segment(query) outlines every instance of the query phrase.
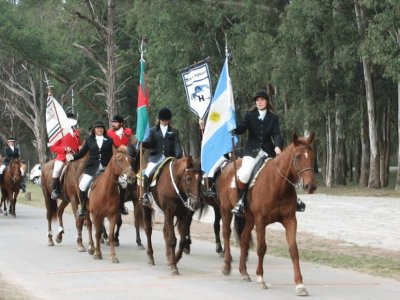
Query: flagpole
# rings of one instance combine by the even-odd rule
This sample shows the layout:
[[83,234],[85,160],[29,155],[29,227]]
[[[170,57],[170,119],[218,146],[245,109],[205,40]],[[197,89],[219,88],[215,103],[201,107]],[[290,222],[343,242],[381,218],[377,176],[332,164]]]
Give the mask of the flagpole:
[[[143,164],[144,166],[143,157],[143,143],[141,142],[138,143],[140,144],[139,151],[140,151],[139,156],[139,169],[139,176],[140,180],[139,191],[138,199],[140,199],[143,197],[144,191],[144,175],[142,174],[143,170]],[[143,36],[141,40],[140,51],[141,55],[140,59],[140,63],[144,62],[144,52],[145,52],[143,44],[144,44]]]
[[[236,188],[236,199],[238,202],[239,198],[238,179],[237,173],[237,169],[236,158],[237,160],[235,149],[235,136],[234,131],[231,131],[231,136],[232,150],[232,154],[231,158],[233,162],[234,172],[234,176]],[[228,47],[227,36],[225,32],[225,40],[226,44],[225,49],[225,56],[227,68],[229,68],[228,63],[229,65],[229,61],[230,55],[228,49]]]

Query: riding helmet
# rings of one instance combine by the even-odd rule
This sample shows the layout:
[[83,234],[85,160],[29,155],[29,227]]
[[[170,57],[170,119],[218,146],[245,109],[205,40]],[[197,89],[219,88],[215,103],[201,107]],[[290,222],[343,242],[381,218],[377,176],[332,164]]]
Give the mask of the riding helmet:
[[158,113],[158,119],[161,120],[171,120],[172,116],[172,114],[171,110],[166,107],[162,108],[161,108]]
[[103,122],[101,121],[96,121],[93,125],[92,127],[93,129],[97,127],[103,127],[105,129],[106,128]]
[[253,98],[253,101],[257,101],[255,100],[259,97],[265,98],[263,99],[269,100],[269,98],[268,93],[264,90],[260,90],[258,91],[257,91]]
[[125,123],[124,122],[124,118],[120,115],[116,115],[112,118],[111,122]]

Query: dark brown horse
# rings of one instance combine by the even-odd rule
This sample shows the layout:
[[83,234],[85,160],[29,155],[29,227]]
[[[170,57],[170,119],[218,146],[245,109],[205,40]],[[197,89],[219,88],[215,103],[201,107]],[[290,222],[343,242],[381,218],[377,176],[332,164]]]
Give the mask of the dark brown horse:
[[[57,218],[59,227],[57,236],[56,237],[56,242],[61,244],[64,232],[63,219],[62,217],[65,209],[70,202],[75,216],[79,203],[79,179],[84,169],[88,156],[87,154],[85,157],[77,161],[68,162],[65,170],[61,178],[61,191],[60,196],[61,202],[56,201],[51,199],[52,185],[52,175],[54,163],[54,160],[47,162],[42,169],[41,182],[42,180],[42,190],[44,197],[46,209],[47,213],[46,213],[48,224],[48,246],[54,246],[52,227],[52,220]],[[83,221],[79,219],[76,219],[77,237],[77,250],[84,253],[85,249],[82,243],[82,227]]]
[[[250,281],[250,277],[247,272],[246,263],[251,236],[251,232],[256,226],[258,263],[256,271],[259,288],[267,288],[263,276],[263,260],[267,248],[265,240],[266,226],[275,222],[279,222],[284,226],[290,254],[294,270],[294,278],[297,295],[307,295],[308,293],[303,283],[299,262],[299,257],[296,239],[297,224],[296,213],[296,204],[297,196],[295,188],[298,183],[309,193],[313,193],[316,188],[313,165],[314,161],[314,153],[311,145],[314,139],[314,133],[307,138],[300,137],[294,134],[290,145],[277,157],[266,162],[259,172],[254,185],[249,189],[245,214],[245,224],[241,234],[239,231],[241,253],[239,270],[242,276],[243,280]],[[223,274],[230,275],[232,259],[229,246],[230,226],[232,215],[231,210],[236,203],[237,199],[236,189],[232,187],[234,172],[234,167],[232,162],[222,173],[217,184],[218,195],[220,200],[225,252]],[[242,163],[238,160],[237,167]]]
[[[167,260],[170,266],[172,275],[178,275],[177,263],[181,259],[183,250],[190,241],[186,237],[189,228],[192,212],[201,206],[199,197],[201,180],[201,173],[198,167],[196,167],[191,157],[184,157],[179,159],[173,159],[164,166],[162,170],[155,186],[149,189],[154,198],[156,204],[164,213],[164,225],[163,232],[166,248],[166,254]],[[148,264],[154,265],[153,247],[151,243],[153,210],[145,206],[144,210],[145,226],[145,230],[147,238],[147,246]],[[174,217],[177,217],[177,223],[180,239],[178,251],[175,253],[177,241],[174,229]]]
[[96,241],[94,255],[94,259],[102,259],[102,255],[100,247],[100,242],[102,231],[103,220],[107,217],[109,224],[109,228],[110,258],[113,263],[118,263],[119,261],[115,253],[114,236],[116,223],[120,217],[119,198],[118,177],[123,176],[128,182],[132,182],[134,178],[134,173],[131,168],[130,157],[124,153],[117,153],[113,155],[104,172],[97,177],[94,182],[89,193],[89,200],[87,204],[87,209],[90,213],[90,219],[87,225],[89,236],[89,247],[93,245],[92,228],[92,223],[94,224],[96,231],[95,235]]
[[8,212],[14,217],[16,217],[15,208],[22,181],[21,168],[21,163],[19,159],[11,159],[3,174],[3,180],[1,186],[1,199],[0,208],[2,203],[4,204],[4,214],[7,215],[7,201],[9,204],[9,208]]

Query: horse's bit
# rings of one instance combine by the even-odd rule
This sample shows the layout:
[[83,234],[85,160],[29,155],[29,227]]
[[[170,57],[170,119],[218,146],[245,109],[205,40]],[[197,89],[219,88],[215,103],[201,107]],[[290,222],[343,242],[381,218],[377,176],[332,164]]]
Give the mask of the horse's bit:
[[[171,181],[175,190],[179,198],[184,206],[185,207],[192,211],[195,211],[194,207],[194,203],[192,203],[191,197],[187,197],[187,201],[183,198],[174,180],[173,176],[172,167],[173,161],[171,161],[169,165],[169,169],[170,173]],[[190,171],[194,171],[194,169],[186,169],[184,173],[182,181],[183,180],[185,180],[186,174],[186,173]],[[185,193],[188,196],[190,195],[186,192],[187,191],[186,184],[184,184],[185,189]]]

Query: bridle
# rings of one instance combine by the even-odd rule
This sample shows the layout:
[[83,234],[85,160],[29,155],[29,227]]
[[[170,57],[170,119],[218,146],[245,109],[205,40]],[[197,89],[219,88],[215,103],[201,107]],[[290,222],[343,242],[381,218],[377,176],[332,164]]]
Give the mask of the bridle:
[[173,185],[174,189],[182,203],[186,208],[192,211],[195,211],[195,206],[192,200],[190,200],[196,196],[191,193],[190,193],[186,190],[188,190],[186,183],[186,177],[189,172],[198,172],[193,168],[186,168],[184,172],[183,176],[181,180],[181,184],[179,185],[183,186],[183,191],[186,196],[186,200],[183,198],[175,182],[174,178],[172,164],[173,166],[173,161],[171,161],[169,165],[169,168],[172,185]]
[[[116,164],[120,169],[121,170],[120,177],[127,182],[128,182],[128,179],[126,179],[130,176],[128,176],[131,172],[131,166],[129,162],[129,166],[125,168],[122,166],[121,165],[118,159],[117,160],[115,155],[115,160]],[[122,153],[121,154],[127,159],[129,157],[130,157],[129,155]]]
[[309,167],[301,169],[299,168],[298,164],[298,160],[293,153],[294,151],[299,149],[306,148],[310,149],[311,152],[313,152],[312,148],[311,148],[307,146],[300,146],[295,148],[292,151],[290,167],[287,173],[288,174],[292,164],[296,172],[297,178],[297,179],[295,183],[290,180],[287,176],[285,176],[279,168],[277,164],[276,159],[275,160],[274,159],[276,168],[280,176],[284,178],[290,184],[297,189],[300,189],[304,187],[304,183],[301,174],[307,171],[314,171],[313,168]]

